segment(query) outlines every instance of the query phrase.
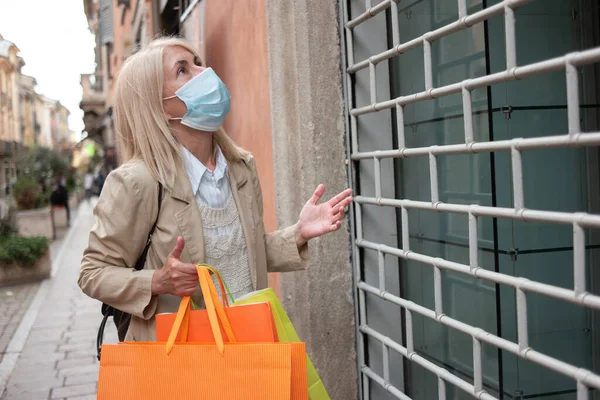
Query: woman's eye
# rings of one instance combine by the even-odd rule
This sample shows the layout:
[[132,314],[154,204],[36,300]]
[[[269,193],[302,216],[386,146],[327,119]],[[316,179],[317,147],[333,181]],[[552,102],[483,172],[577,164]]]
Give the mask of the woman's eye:
[[177,72],[177,74],[178,76],[187,72],[185,68],[179,68]]
[[194,59],[194,63],[196,66],[200,66],[201,68],[202,64],[199,59],[200,58],[195,57]]

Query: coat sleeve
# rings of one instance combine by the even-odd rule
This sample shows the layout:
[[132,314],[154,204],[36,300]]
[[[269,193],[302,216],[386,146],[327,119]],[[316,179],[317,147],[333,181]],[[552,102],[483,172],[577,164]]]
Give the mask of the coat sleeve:
[[158,211],[158,205],[145,199],[156,199],[158,192],[158,184],[152,196],[151,182],[136,182],[126,169],[121,168],[112,172],[107,178],[94,212],[96,222],[89,235],[89,244],[83,255],[78,283],[85,294],[115,308],[143,319],[149,319],[154,315],[157,307],[157,297],[152,295],[151,291],[153,270],[144,269],[138,272],[134,268],[136,261],[144,249],[147,237]]
[[[295,234],[295,226],[291,226],[286,228],[265,234],[264,238],[266,251],[267,267],[267,272],[287,272],[303,270],[308,267],[309,261],[308,242],[299,249],[296,243]],[[259,180],[255,164],[254,159],[250,158],[248,164],[251,170],[252,182],[259,212],[259,222],[262,226],[259,232],[264,232],[262,191]]]

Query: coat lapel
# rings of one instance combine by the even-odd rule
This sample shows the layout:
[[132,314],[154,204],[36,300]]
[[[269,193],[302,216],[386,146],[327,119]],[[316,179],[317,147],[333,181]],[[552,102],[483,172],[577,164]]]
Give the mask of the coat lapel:
[[229,163],[228,172],[230,180],[232,193],[239,213],[247,248],[249,264],[253,286],[256,290],[257,284],[256,261],[256,251],[254,243],[254,236],[253,223],[251,219],[252,207],[252,197],[245,193],[244,186],[249,184],[247,174],[244,174],[240,167],[235,163]]
[[185,242],[184,249],[186,249],[190,255],[192,263],[205,263],[204,238],[202,221],[197,204],[190,185],[187,173],[182,165],[179,164],[171,196],[179,202],[180,208],[174,214],[174,218],[179,227]]

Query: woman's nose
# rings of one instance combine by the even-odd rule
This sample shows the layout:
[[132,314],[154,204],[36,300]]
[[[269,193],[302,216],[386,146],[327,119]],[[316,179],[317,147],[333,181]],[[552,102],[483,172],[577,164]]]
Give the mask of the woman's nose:
[[206,69],[205,67],[201,66],[194,65],[193,69],[193,73],[194,77],[201,73],[202,72]]

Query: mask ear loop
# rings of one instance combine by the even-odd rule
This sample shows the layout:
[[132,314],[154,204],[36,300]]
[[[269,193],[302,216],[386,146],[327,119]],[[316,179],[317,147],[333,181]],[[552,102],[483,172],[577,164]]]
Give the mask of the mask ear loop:
[[[166,97],[162,99],[163,101],[175,98],[178,96],[176,95],[171,95],[173,96]],[[169,121],[174,120],[182,120],[182,117],[173,117],[168,119]]]

